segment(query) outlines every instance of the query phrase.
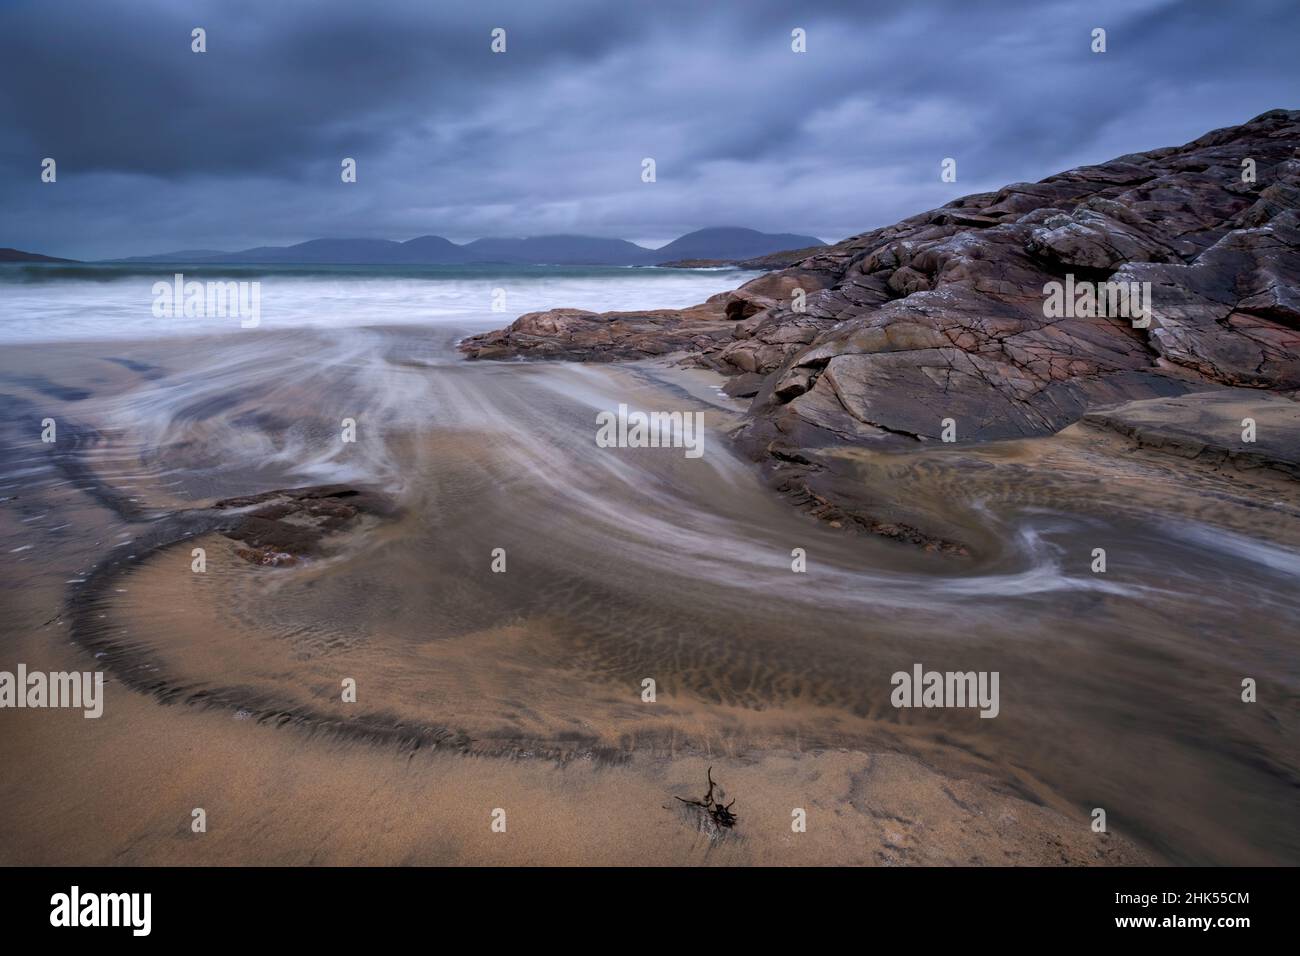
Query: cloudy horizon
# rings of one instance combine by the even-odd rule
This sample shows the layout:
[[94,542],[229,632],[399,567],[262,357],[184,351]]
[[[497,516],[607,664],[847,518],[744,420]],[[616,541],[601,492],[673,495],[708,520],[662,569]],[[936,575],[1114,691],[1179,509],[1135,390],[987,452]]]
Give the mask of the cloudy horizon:
[[[433,233],[462,243],[479,237],[580,233],[657,246],[698,228],[730,225],[812,235],[833,242],[969,194],[1138,151],[1179,144],[1274,108],[1300,106],[1300,74],[1292,62],[1300,5],[1274,0],[1232,5],[1168,0],[1082,4],[1011,1],[994,4],[942,2],[879,8],[859,2],[637,3],[482,3],[470,9],[404,1],[393,4],[200,2],[183,9],[157,2],[15,2],[0,8],[0,208],[5,209],[0,245],[85,260],[191,248],[231,250],[327,237],[406,239]],[[940,162],[950,156],[958,162],[956,183],[940,181]],[[57,161],[57,183],[40,182],[44,157]],[[1090,51],[1091,30],[1106,29],[1107,52]],[[339,164],[356,159],[357,182],[342,183]],[[206,53],[191,52],[193,28],[206,30]],[[493,28],[506,30],[506,52],[491,51]],[[790,49],[795,28],[806,31],[807,53]],[[655,159],[655,182],[641,181],[645,157]]]

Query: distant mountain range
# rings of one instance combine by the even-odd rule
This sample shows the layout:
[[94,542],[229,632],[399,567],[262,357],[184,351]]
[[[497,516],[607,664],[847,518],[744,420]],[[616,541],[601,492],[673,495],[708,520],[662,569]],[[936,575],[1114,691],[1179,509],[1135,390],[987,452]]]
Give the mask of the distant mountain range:
[[67,259],[57,258],[10,248],[0,248],[0,262],[23,262],[46,263],[69,263],[78,261]]
[[182,250],[147,256],[139,256],[111,261],[140,263],[281,264],[415,265],[500,264],[647,266],[691,260],[729,262],[745,260],[793,249],[825,246],[819,238],[793,234],[769,234],[739,227],[715,227],[689,233],[655,251],[625,240],[575,235],[554,235],[525,238],[483,238],[462,245],[432,234],[401,242],[377,239],[317,239],[289,246],[262,246],[235,252],[208,250]]

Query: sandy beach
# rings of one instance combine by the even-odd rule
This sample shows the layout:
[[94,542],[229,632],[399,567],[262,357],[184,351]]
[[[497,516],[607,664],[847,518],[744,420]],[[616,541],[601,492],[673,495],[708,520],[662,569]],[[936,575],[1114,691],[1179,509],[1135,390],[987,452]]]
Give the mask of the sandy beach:
[[[7,403],[0,542],[6,570],[4,663],[49,670],[105,669],[104,717],[54,710],[5,711],[0,792],[3,863],[1076,864],[1294,862],[1300,852],[1285,825],[1293,809],[1296,664],[1279,642],[1295,615],[1295,496],[1279,476],[1232,479],[1124,448],[1122,437],[1079,424],[1054,437],[907,454],[846,454],[836,480],[866,482],[907,520],[963,547],[954,555],[838,528],[789,505],[727,441],[744,405],[720,394],[720,377],[663,363],[604,367],[462,363],[453,351],[462,329],[353,329],[145,343],[67,343],[8,347],[0,366]],[[375,502],[290,566],[267,566],[231,535],[224,499],[323,484],[361,489]],[[674,449],[591,449],[596,411],[622,403],[702,412],[707,454],[693,461]],[[1003,691],[996,721],[970,709],[902,710],[890,705],[890,675],[918,663],[943,670],[998,670]],[[740,819],[723,833],[676,797],[700,799],[709,767]],[[53,416],[79,439],[50,450],[21,422],[32,408]],[[1240,676],[1268,680],[1267,703],[1240,708]],[[1088,570],[1094,546],[1112,555],[1105,577]],[[355,444],[337,441],[342,418],[360,423]],[[1106,808],[1107,833],[1092,831],[1094,807]],[[208,832],[191,832],[193,809],[204,808]],[[808,571],[791,572],[794,548],[808,554]],[[493,549],[505,549],[506,571],[492,571]],[[190,555],[201,546],[208,568],[196,574]]]

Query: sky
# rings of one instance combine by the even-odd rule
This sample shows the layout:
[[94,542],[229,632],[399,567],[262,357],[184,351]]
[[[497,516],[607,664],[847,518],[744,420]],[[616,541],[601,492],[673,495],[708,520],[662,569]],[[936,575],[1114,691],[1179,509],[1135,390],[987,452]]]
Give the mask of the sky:
[[[410,238],[431,233],[457,240],[579,232],[658,245],[699,227],[731,225],[841,239],[971,194],[1136,151],[1181,143],[1276,107],[1300,108],[1300,3],[1295,0],[989,0],[856,0],[603,0],[384,0],[378,3],[325,0],[0,0],[0,245],[87,260],[197,248],[227,250],[325,237]],[[957,182],[940,181],[943,159],[957,159]],[[1092,30],[1106,29],[1106,53],[1092,53]],[[41,182],[42,160],[56,160],[56,182]],[[343,159],[356,160],[356,183],[341,181]],[[206,30],[206,53],[192,52],[194,28]],[[492,52],[492,30],[505,30],[505,52]],[[805,31],[806,53],[791,49],[795,29]],[[642,181],[646,158],[655,161],[655,182]]]

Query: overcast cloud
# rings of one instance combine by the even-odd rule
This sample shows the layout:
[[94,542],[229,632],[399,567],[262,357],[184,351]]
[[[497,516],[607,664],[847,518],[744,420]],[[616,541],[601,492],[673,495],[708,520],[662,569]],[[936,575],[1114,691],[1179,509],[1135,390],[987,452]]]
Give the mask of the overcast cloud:
[[[729,225],[812,234],[833,241],[975,192],[1144,149],[1177,144],[1276,107],[1300,108],[1300,4],[1293,0],[1060,2],[1029,0],[841,3],[691,0],[346,2],[271,0],[183,3],[154,0],[0,0],[0,246],[93,259],[187,248],[235,249],[325,236],[405,239],[431,233],[455,239],[579,232],[657,244],[702,226]],[[939,181],[940,160],[958,159],[958,183]],[[493,27],[507,30],[507,53],[494,55],[489,46]],[[58,183],[40,183],[41,159],[58,161]],[[358,161],[358,183],[339,181],[343,157]],[[191,53],[192,28],[206,28],[208,53]],[[1090,52],[1090,31],[1107,29],[1107,53]],[[791,29],[807,30],[807,54],[790,51]],[[642,158],[657,162],[657,183],[641,182]]]

